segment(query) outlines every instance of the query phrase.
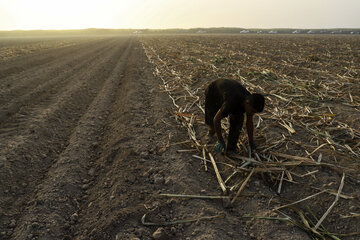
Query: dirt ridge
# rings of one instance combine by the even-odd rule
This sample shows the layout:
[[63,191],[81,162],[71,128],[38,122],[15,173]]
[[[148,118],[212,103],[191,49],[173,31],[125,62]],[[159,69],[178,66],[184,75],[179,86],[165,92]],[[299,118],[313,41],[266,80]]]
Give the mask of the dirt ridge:
[[[30,101],[35,104],[39,97],[43,98],[50,94],[53,95],[63,87],[67,85],[68,82],[76,76],[81,69],[86,68],[89,64],[91,65],[92,61],[106,52],[106,51],[111,52],[114,45],[109,47],[106,43],[105,46],[100,45],[100,48],[95,49],[95,51],[82,53],[79,57],[74,57],[74,60],[66,59],[62,64],[61,62],[57,64],[52,63],[53,67],[45,68],[39,73],[27,73],[13,76],[18,86],[12,86],[10,89],[4,86],[3,91],[0,95],[0,99],[7,103],[0,108],[0,123],[18,111],[20,108],[25,106]],[[35,74],[36,75],[30,79],[27,77]],[[24,85],[19,85],[22,81]],[[67,66],[71,66],[70,70]],[[6,85],[6,78],[5,80],[4,79]]]
[[[131,43],[122,54],[115,67],[94,100],[92,102],[87,111],[80,120],[72,135],[70,137],[69,144],[52,167],[41,185],[34,202],[42,202],[42,204],[35,203],[27,212],[14,232],[14,237],[21,239],[31,236],[38,236],[40,231],[40,239],[47,239],[51,238],[58,239],[64,236],[68,230],[71,215],[74,222],[79,210],[77,203],[82,196],[85,186],[81,184],[87,177],[87,168],[93,154],[93,148],[95,148],[110,106],[115,92],[121,81],[120,75],[123,70],[125,61],[131,48]],[[32,226],[36,223],[36,228]]]
[[[104,40],[96,38],[91,40],[75,40],[72,45],[58,48],[50,49],[29,54],[23,56],[19,56],[5,60],[0,67],[0,79],[7,78],[12,75],[21,73],[25,71],[32,72],[32,73],[37,72],[37,67],[41,66],[45,67],[54,63],[57,62],[59,57],[62,58],[66,56],[71,56],[72,53],[79,51],[85,51],[90,48],[95,47]],[[58,51],[61,50],[61,52]]]
[[[0,167],[2,184],[0,187],[4,194],[0,198],[0,207],[4,209],[5,215],[0,216],[0,219],[10,219],[17,221],[21,213],[25,203],[32,199],[33,191],[38,191],[37,185],[44,175],[44,170],[48,169],[67,145],[66,140],[86,108],[88,108],[88,102],[96,96],[105,82],[119,63],[119,57],[123,55],[128,43],[126,38],[112,39],[113,44],[108,45],[108,51],[102,52],[103,57],[98,57],[95,62],[90,62],[83,67],[81,71],[77,72],[71,79],[75,80],[72,84],[68,84],[60,87],[59,95],[53,95],[43,103],[27,106],[26,111],[23,108],[21,112],[16,114],[16,122],[13,117],[7,126],[13,127],[13,131],[8,131],[6,136],[3,133],[0,143],[1,151]],[[17,194],[21,195],[15,201],[11,196]],[[27,205],[32,204],[31,200]],[[88,66],[92,66],[89,71]],[[107,41],[103,44],[107,45]],[[123,57],[120,61],[124,61]],[[1,226],[1,229],[6,226]]]

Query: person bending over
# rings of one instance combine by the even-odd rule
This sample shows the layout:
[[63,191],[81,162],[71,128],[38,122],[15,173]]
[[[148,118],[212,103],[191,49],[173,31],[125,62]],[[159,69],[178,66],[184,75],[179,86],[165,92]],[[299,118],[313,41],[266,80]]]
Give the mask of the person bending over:
[[[265,102],[264,96],[256,93],[252,94],[245,89],[238,81],[230,79],[218,79],[211,82],[207,87],[205,91],[205,122],[209,127],[209,135],[212,136],[215,132],[218,140],[215,146],[215,150],[220,153],[223,149],[227,153],[235,150],[243,123],[244,119],[244,113],[246,113],[246,124],[249,143],[252,150],[255,150],[256,146],[253,139],[254,128],[253,125],[253,116],[255,113],[259,113],[263,111]],[[222,135],[221,124],[221,119],[227,117],[229,115],[230,127],[227,144],[226,146]]]

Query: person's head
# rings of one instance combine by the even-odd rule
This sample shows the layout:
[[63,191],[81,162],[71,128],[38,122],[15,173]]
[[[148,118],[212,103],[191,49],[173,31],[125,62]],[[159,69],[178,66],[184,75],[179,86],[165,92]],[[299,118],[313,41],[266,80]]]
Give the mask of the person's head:
[[255,93],[250,95],[246,98],[245,109],[247,113],[251,115],[255,113],[259,113],[263,111],[265,103],[265,99],[263,95]]

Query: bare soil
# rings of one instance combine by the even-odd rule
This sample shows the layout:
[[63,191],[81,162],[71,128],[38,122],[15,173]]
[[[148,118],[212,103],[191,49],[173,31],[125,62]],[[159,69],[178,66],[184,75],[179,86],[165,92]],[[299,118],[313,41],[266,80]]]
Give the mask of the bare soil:
[[[192,158],[193,154],[201,155],[193,146],[187,132],[177,120],[172,101],[163,87],[163,81],[155,73],[156,67],[144,50],[144,44],[151,44],[156,50],[156,38],[141,39],[132,36],[114,37],[67,38],[54,40],[22,40],[4,39],[0,40],[0,84],[0,239],[9,239],[300,239],[310,239],[314,238],[298,227],[283,221],[249,218],[245,216],[274,216],[273,208],[276,204],[293,202],[316,192],[308,186],[326,186],[336,191],[342,175],[326,168],[319,168],[319,174],[296,185],[284,183],[282,195],[276,193],[276,187],[266,176],[259,174],[254,176],[236,202],[230,206],[226,200],[214,199],[172,198],[160,196],[159,193],[169,193],[217,196],[222,194],[211,165],[206,172],[202,161]],[[347,181],[343,193],[353,198],[339,200],[339,206],[325,222],[330,232],[360,232],[360,217],[339,218],[350,213],[360,213],[359,199],[360,193],[358,175],[354,174],[352,179]],[[315,213],[318,217],[330,206],[334,199],[333,195],[328,194],[313,200]],[[189,223],[144,225],[142,219],[146,213],[146,222],[162,223],[185,219],[200,219]],[[200,120],[198,130],[201,138],[206,134],[206,128]],[[200,76],[198,84],[204,86],[212,77]],[[302,169],[301,174],[315,170],[311,167]],[[195,38],[186,38],[181,40],[190,44]],[[357,168],[359,163],[352,161],[351,168]],[[358,239],[359,236],[348,236],[343,239]],[[222,156],[217,156],[217,160],[227,162]],[[168,45],[174,38],[166,40]],[[30,51],[19,51],[15,49],[26,49]],[[210,219],[198,218],[218,216]],[[358,99],[357,91],[353,98]],[[206,42],[206,37],[200,40]]]

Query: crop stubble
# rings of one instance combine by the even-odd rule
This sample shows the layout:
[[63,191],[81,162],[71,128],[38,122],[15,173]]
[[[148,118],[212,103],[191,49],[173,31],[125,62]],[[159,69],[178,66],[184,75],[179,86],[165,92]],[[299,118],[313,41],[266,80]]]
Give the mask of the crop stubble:
[[[156,75],[164,82],[164,87],[175,107],[175,116],[188,132],[194,148],[198,149],[201,156],[194,155],[197,159],[201,159],[206,172],[208,166],[205,152],[209,152],[220,187],[223,191],[227,188],[233,197],[233,204],[254,170],[284,199],[274,200],[273,204],[285,204],[286,200],[294,203],[286,205],[293,218],[290,217],[276,207],[268,215],[286,216],[286,220],[319,238],[334,237],[337,229],[351,229],[350,233],[338,233],[339,237],[359,234],[358,214],[350,211],[356,208],[359,190],[356,186],[359,182],[360,133],[359,129],[360,105],[359,79],[360,73],[360,42],[358,37],[308,36],[280,35],[276,36],[254,35],[243,36],[233,35],[223,36],[198,35],[194,36],[177,36],[147,37],[142,38],[143,45],[149,59],[154,65]],[[204,89],[210,80],[223,77],[237,79],[252,92],[260,92],[266,95],[266,108],[256,121],[257,134],[256,138],[260,145],[257,153],[251,156],[246,146],[247,139],[243,136],[240,142],[241,155],[248,155],[255,158],[240,157],[241,162],[232,162],[230,158],[225,165],[222,156],[216,157],[221,166],[220,173],[211,156],[211,144],[203,134],[206,130],[202,119],[203,113]],[[345,192],[351,196],[343,196],[345,200],[339,204],[337,210],[332,210],[342,190],[341,186],[333,205],[323,203],[329,201],[329,196],[318,196],[320,191],[331,192],[327,187],[334,184],[339,186],[342,173],[347,177],[348,187],[345,183]],[[264,219],[270,216],[254,216],[247,216],[254,219]],[[312,205],[300,205],[308,199],[312,199]],[[326,227],[318,228],[325,218]],[[347,216],[351,218],[339,220],[339,216]],[[227,122],[223,122],[223,128],[228,129]],[[226,188],[221,175],[226,179]],[[320,167],[308,167],[308,165],[317,165]],[[315,189],[319,192],[313,194]],[[334,189],[333,194],[338,190]]]

